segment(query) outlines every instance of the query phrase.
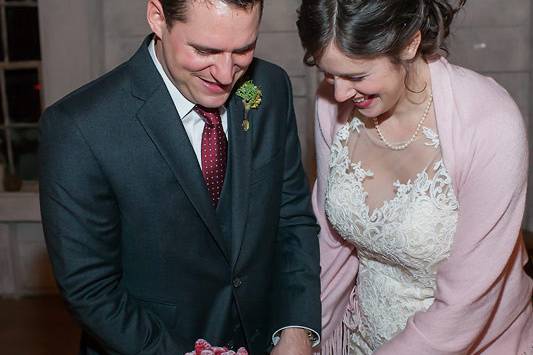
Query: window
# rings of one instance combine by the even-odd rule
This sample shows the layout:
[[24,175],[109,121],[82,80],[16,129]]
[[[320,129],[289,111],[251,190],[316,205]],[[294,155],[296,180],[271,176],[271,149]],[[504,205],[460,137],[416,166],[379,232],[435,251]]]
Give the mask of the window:
[[1,158],[6,169],[6,174],[4,184],[8,190],[18,190],[21,180],[37,180],[38,121],[42,110],[41,87],[41,62],[38,17],[38,0],[0,0],[0,126]]

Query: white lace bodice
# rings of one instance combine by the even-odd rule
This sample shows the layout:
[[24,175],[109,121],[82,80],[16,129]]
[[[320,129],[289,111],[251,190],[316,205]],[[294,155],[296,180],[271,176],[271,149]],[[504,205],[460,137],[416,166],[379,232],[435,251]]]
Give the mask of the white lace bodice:
[[416,312],[425,310],[432,304],[435,287],[436,266],[449,255],[456,226],[458,205],[447,170],[440,156],[438,135],[430,128],[424,127],[422,131],[425,138],[422,149],[433,149],[439,156],[413,179],[401,184],[397,179],[393,184],[395,196],[372,211],[367,203],[368,194],[364,185],[365,180],[374,178],[374,172],[364,168],[364,162],[352,160],[348,141],[356,138],[363,128],[362,122],[355,118],[338,132],[331,148],[330,170],[325,207],[329,221],[342,237],[355,245],[360,262],[355,293],[355,312],[351,317],[349,327],[353,329],[351,348],[353,354],[370,354],[404,327],[408,318]]

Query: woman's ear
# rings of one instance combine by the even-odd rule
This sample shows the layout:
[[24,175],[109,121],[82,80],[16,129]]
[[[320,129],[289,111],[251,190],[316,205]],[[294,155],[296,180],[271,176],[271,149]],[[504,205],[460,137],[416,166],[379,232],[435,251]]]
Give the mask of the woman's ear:
[[414,59],[416,57],[421,41],[421,32],[417,31],[413,36],[408,44],[402,51],[400,55],[400,59],[407,61]]
[[147,21],[150,27],[152,32],[156,35],[157,38],[162,38],[163,32],[166,27],[165,17],[162,6],[159,0],[149,0],[147,4]]

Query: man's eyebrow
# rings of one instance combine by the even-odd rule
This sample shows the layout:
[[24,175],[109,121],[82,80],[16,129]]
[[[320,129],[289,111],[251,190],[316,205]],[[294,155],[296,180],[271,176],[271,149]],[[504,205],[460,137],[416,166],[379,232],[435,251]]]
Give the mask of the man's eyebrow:
[[257,39],[251,43],[240,48],[234,50],[233,52],[236,53],[243,53],[247,52],[256,47]]
[[[197,50],[208,53],[214,54],[224,52],[224,50],[219,48],[214,48],[201,45],[193,43],[187,43],[191,46]],[[252,49],[256,47],[257,40],[254,40],[253,42],[240,48],[235,49],[231,52],[236,53],[245,53]]]

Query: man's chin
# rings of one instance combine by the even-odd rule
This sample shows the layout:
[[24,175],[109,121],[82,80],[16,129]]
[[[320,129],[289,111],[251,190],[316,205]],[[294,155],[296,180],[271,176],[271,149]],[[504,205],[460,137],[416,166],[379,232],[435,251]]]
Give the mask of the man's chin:
[[210,96],[199,97],[196,101],[196,103],[207,108],[214,108],[219,107],[224,105],[228,99],[230,95],[230,93],[225,93],[224,95]]

